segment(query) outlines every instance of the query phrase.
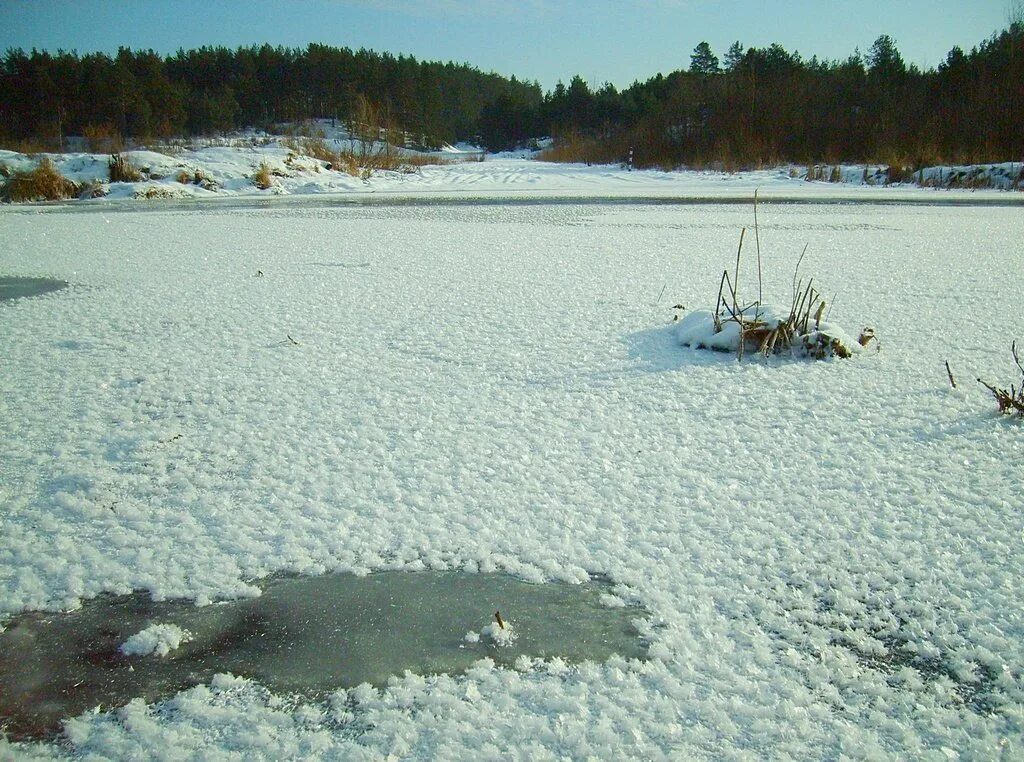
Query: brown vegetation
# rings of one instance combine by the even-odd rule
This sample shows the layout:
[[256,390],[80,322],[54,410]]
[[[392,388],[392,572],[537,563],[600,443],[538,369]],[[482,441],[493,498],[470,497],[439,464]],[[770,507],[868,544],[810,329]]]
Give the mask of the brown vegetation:
[[[754,230],[757,253],[757,299],[745,304],[739,294],[739,275],[746,228],[741,231],[734,271],[723,270],[715,306],[712,314],[714,333],[718,334],[727,329],[738,336],[737,357],[741,359],[746,351],[754,351],[766,357],[775,354],[794,353],[815,359],[834,357],[849,358],[855,349],[846,345],[827,325],[827,302],[815,287],[813,278],[804,281],[799,275],[800,265],[806,252],[806,246],[798,261],[793,276],[793,288],[788,313],[776,313],[763,302],[762,263],[757,216],[757,193],[754,195]],[[856,341],[863,347],[875,339],[873,328],[865,328]]]
[[108,165],[109,169],[109,178],[111,182],[138,182],[144,179],[143,173],[119,152],[111,155]]
[[201,169],[189,169],[185,168],[178,171],[174,179],[182,185],[193,184],[201,187],[207,190],[217,190],[217,182],[211,178]]
[[80,186],[61,175],[50,159],[43,157],[35,169],[29,171],[13,172],[0,189],[0,200],[7,202],[17,202],[67,199],[77,197],[80,191]]
[[263,161],[259,166],[254,174],[253,181],[256,188],[263,190],[269,189],[272,185],[271,172],[269,166]]
[[1011,352],[1014,362],[1021,373],[1021,379],[1019,388],[1011,384],[1009,389],[999,388],[980,379],[976,379],[991,392],[996,401],[998,410],[1000,414],[1015,415],[1024,419],[1024,367],[1018,355],[1015,341],[1011,345]]
[[445,159],[432,157],[428,155],[408,153],[401,151],[389,142],[383,141],[374,142],[369,130],[362,129],[365,139],[359,138],[358,149],[333,150],[323,138],[318,136],[308,137],[297,136],[286,138],[282,143],[297,154],[311,157],[325,163],[326,168],[346,173],[354,177],[367,177],[374,171],[392,171],[413,172],[422,166],[448,163]]

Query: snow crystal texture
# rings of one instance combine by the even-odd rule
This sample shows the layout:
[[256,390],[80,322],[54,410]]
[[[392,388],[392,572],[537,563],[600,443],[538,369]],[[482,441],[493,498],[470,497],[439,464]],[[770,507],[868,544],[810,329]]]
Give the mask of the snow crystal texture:
[[[554,204],[292,205],[253,209],[153,207],[145,211],[0,209],[0,272],[68,280],[65,291],[0,304],[0,505],[0,610],[59,609],[105,591],[212,600],[256,593],[249,580],[279,571],[419,569],[505,570],[529,580],[611,577],[617,598],[640,601],[653,616],[640,623],[653,660],[569,666],[554,658],[500,670],[485,660],[463,677],[399,675],[384,689],[341,691],[328,704],[297,704],[227,675],[156,706],[141,702],[69,722],[68,740],[75,753],[132,758],[165,747],[196,756],[497,757],[512,749],[529,758],[612,758],[1022,755],[1024,569],[1021,425],[1000,417],[973,377],[1012,380],[1009,342],[1024,337],[1019,209],[1009,206],[773,205],[760,208],[766,293],[787,293],[799,253],[833,303],[832,320],[855,331],[867,319],[879,333],[881,352],[849,363],[748,362],[679,346],[671,325],[671,304],[709,305],[751,212],[747,205]],[[962,382],[950,390],[943,360]]]

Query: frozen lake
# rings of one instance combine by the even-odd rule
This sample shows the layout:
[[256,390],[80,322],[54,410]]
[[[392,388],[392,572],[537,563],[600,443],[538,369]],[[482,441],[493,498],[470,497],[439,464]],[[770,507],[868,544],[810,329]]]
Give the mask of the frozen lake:
[[[1017,384],[1009,342],[1024,340],[1021,210],[1017,204],[964,202],[971,194],[917,194],[915,203],[762,203],[758,211],[766,298],[788,305],[797,258],[832,304],[830,319],[855,333],[874,326],[881,347],[844,362],[743,361],[677,346],[672,329],[673,305],[709,309],[753,209],[748,204],[546,200],[521,203],[282,204],[0,209],[0,275],[66,280],[66,289],[0,304],[0,614],[68,608],[104,592],[211,601],[257,594],[254,581],[272,574],[438,570],[503,571],[531,582],[610,579],[615,602],[643,605],[650,660],[477,662],[462,676],[398,676],[382,687],[342,688],[324,705],[278,695],[255,681],[221,676],[166,701],[83,715],[67,723],[64,752],[122,757],[144,754],[158,742],[200,756],[487,757],[512,748],[531,758],[940,755],[1015,756],[1024,752],[1024,525],[1020,423],[996,415],[993,399],[974,379]],[[752,231],[748,230],[739,288],[752,301],[757,289]],[[944,360],[960,384],[950,390]]]

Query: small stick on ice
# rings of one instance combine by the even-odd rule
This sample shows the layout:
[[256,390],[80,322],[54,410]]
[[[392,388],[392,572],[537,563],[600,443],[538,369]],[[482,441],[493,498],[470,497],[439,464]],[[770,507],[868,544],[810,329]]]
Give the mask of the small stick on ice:
[[494,615],[497,623],[499,627],[503,630],[505,629],[505,625],[499,611],[496,610]]
[[947,371],[948,378],[952,388],[956,389],[957,386],[949,364],[947,359],[945,362],[945,367]]
[[758,273],[758,308],[762,305],[763,301],[762,286],[762,275],[761,252],[759,238],[759,230],[757,216],[758,192],[759,189],[755,189],[754,196],[754,225],[756,246]]

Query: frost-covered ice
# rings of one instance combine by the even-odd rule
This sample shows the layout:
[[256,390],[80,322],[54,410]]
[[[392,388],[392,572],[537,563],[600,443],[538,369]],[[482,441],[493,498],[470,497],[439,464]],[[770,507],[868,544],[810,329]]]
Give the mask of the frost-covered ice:
[[[278,571],[417,569],[505,570],[528,580],[579,581],[598,573],[616,582],[615,597],[644,605],[651,660],[572,664],[534,659],[509,669],[482,660],[463,677],[398,675],[385,688],[342,691],[326,704],[297,704],[249,681],[223,677],[164,702],[81,716],[66,726],[70,751],[119,758],[146,756],[158,743],[185,756],[404,758],[494,756],[511,749],[534,758],[840,757],[1021,756],[1024,715],[1024,524],[1020,424],[1000,417],[973,377],[1006,378],[1010,339],[1024,339],[1019,207],[763,203],[759,215],[767,294],[787,293],[796,259],[807,243],[806,270],[841,288],[830,319],[855,329],[868,317],[883,342],[869,362],[751,363],[678,346],[669,306],[705,304],[751,215],[748,205],[532,202],[528,203],[293,204],[250,208],[160,206],[144,211],[26,207],[0,210],[0,273],[67,280],[64,291],[0,304],[0,610],[59,609],[105,591],[151,590],[158,598],[189,596],[200,602],[255,593],[251,580]],[[949,390],[944,360],[962,383]],[[618,181],[594,180],[595,195]]]
[[127,656],[146,656],[154,654],[161,657],[166,656],[182,644],[191,640],[193,634],[173,624],[154,624],[128,638],[120,647],[120,651]]

